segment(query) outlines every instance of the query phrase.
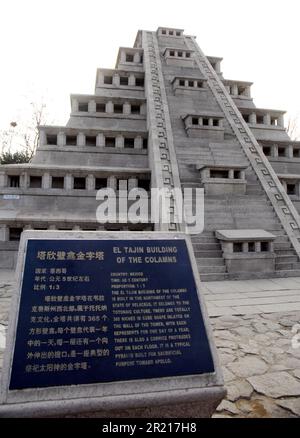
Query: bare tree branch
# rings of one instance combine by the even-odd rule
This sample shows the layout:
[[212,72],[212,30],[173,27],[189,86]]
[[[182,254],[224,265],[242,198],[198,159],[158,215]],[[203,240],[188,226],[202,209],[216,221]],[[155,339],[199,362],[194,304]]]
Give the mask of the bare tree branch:
[[31,111],[29,122],[24,125],[19,124],[15,121],[12,121],[9,128],[0,132],[0,143],[1,155],[11,156],[15,153],[23,154],[26,160],[30,161],[34,155],[38,146],[39,140],[39,132],[38,127],[46,123],[46,106],[42,101],[41,103],[33,102],[30,103]]
[[300,140],[300,117],[298,116],[290,116],[288,119],[287,128],[287,132],[291,139],[294,141]]

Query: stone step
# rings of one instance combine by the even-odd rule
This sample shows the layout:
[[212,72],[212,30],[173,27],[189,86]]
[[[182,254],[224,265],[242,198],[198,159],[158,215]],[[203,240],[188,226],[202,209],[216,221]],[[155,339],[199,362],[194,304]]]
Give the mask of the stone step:
[[254,189],[254,188],[252,189],[246,188],[246,195],[258,195],[263,194],[263,190],[258,188]]
[[276,272],[272,275],[278,278],[295,277],[300,277],[300,269],[292,269],[290,270],[280,270]]
[[204,153],[200,153],[200,154],[195,151],[191,151],[191,152],[192,153],[188,154],[185,152],[177,151],[177,154],[176,154],[178,158],[179,164],[190,164],[195,166],[195,162],[197,161],[209,165],[212,161],[213,163],[213,159],[212,155]]
[[257,222],[244,220],[240,220],[236,222],[236,227],[234,228],[241,229],[245,229],[249,228],[250,225],[252,229],[256,228],[258,229],[269,230],[269,229],[276,230],[281,230],[282,228],[280,224],[278,223],[273,223],[266,221],[262,221],[258,220]]
[[[206,218],[220,218],[229,221],[240,220],[238,221],[244,220],[249,222],[253,219],[257,218],[265,222],[269,221],[271,226],[274,223],[278,224],[277,217],[271,212],[254,211],[252,212],[238,212],[227,210],[221,211],[217,211],[213,212],[210,208],[209,210],[205,209],[204,213]],[[187,203],[186,208],[193,209],[194,207]],[[246,227],[249,228],[250,224]]]
[[200,277],[200,279],[202,282],[219,281],[223,281],[229,278],[227,273],[199,273]]
[[234,229],[236,228],[234,223],[233,222],[227,223],[228,222],[216,223],[209,223],[208,221],[206,222],[205,223],[205,229],[208,230],[212,230],[229,229]]
[[200,258],[210,258],[208,259],[215,258],[222,258],[222,250],[213,250],[209,251],[195,250],[194,248],[194,254],[197,259]]
[[214,160],[214,164],[220,164],[223,166],[228,166],[229,168],[232,166],[244,166],[245,162],[244,158],[240,156],[241,157],[237,157],[234,159],[232,159],[232,157],[219,153],[215,153],[217,154],[212,154],[213,160]]
[[213,154],[213,161],[211,164],[211,165],[215,164],[224,166],[228,166],[228,168],[235,165],[240,166],[244,166],[245,162],[243,158],[241,157],[237,157],[236,159],[232,159],[229,157],[223,158],[225,157],[220,154]]
[[291,263],[298,262],[299,260],[297,255],[278,255],[276,252],[276,257],[275,262],[277,266],[277,264],[286,263]]
[[216,250],[216,251],[220,250],[221,247],[219,243],[194,243],[193,238],[192,240],[194,251],[212,251]]
[[218,244],[219,241],[214,237],[202,236],[201,238],[199,234],[199,238],[198,236],[193,236],[192,239],[192,243],[195,244]]
[[[236,200],[234,195],[231,196],[222,194],[217,196],[206,195],[205,196],[205,208],[209,210],[209,208],[221,211],[230,207],[239,211],[250,211],[256,209],[259,211],[271,211],[275,213],[273,209],[270,205],[267,205],[265,201],[260,202],[255,198],[250,195],[246,195],[241,199]],[[194,183],[183,183],[182,186],[193,187],[201,183],[199,181]],[[187,198],[190,201],[195,199],[192,198]]]
[[258,181],[257,180],[253,180],[250,176],[246,175],[245,175],[247,182],[247,188],[262,188],[262,187]]
[[[228,211],[221,212],[218,214],[222,214],[222,217],[230,217],[240,219],[244,219],[261,218],[267,220],[269,219],[272,220],[276,217],[274,213],[270,212],[256,211],[255,210],[251,212],[247,211],[246,212],[240,211],[236,211],[232,212]],[[204,213],[205,213],[205,217],[215,216],[216,212],[206,210]]]
[[287,271],[281,270],[283,271],[279,271],[264,273],[266,272],[257,273],[245,272],[229,273],[227,279],[230,280],[242,280],[265,279],[293,277],[298,277],[299,275],[300,270],[285,270]]
[[211,144],[209,148],[213,155],[219,155],[225,157],[232,155],[234,155],[234,157],[239,157],[243,160],[243,164],[247,165],[247,162],[245,158],[244,159],[245,156],[242,151],[241,148],[237,147],[232,147],[228,145],[225,147],[216,147],[214,146],[218,144],[214,144],[213,147]]
[[262,192],[263,192],[263,189],[257,184],[249,184],[247,181],[246,191],[250,192],[250,191],[254,190],[252,191],[256,191],[258,190]]
[[199,153],[196,151],[191,151],[191,153],[181,152],[183,151],[177,151],[177,155],[180,164],[191,164],[195,165],[195,161],[203,162],[204,164],[208,164],[212,162],[213,162],[213,158],[211,154],[205,152]]
[[224,266],[224,261],[222,257],[217,257],[211,258],[205,257],[207,258],[200,258],[196,257],[196,259],[198,267],[213,267],[218,268],[216,267]]
[[197,183],[201,182],[201,179],[199,178],[199,174],[195,172],[181,172],[181,182],[182,184],[191,183]]
[[[206,206],[214,207],[217,209],[221,209],[225,206],[229,206],[233,208],[245,208],[244,200],[245,202],[245,195],[241,198],[236,199],[234,196],[230,197],[221,195],[217,197],[206,196]],[[267,211],[273,210],[271,206],[267,205],[264,200],[258,201],[257,198],[248,196],[247,199],[247,205],[248,209],[253,208],[261,209]]]
[[271,211],[275,214],[275,211],[272,206],[266,203],[264,199],[260,198],[262,202],[258,202],[257,197],[253,197],[252,195],[248,194],[247,196],[242,199],[238,199],[237,202],[232,202],[237,200],[230,200],[230,204],[231,208],[235,208],[238,207],[241,209],[246,206],[248,210],[253,210],[255,209],[263,211]]
[[[282,239],[279,240],[278,241],[279,237],[276,238],[274,244],[274,249],[276,252],[281,251],[293,250],[293,247],[289,241],[288,237],[286,236],[282,236]],[[284,237],[285,240],[283,240]]]
[[230,147],[229,145],[224,148],[223,146],[221,147],[215,147],[215,144],[212,148],[212,146],[210,146],[210,149],[212,153],[214,156],[217,155],[225,157],[233,155],[235,157],[240,157],[241,160],[243,160],[243,164],[246,165],[247,165],[247,160],[246,162],[245,156],[242,152],[240,148],[234,147]]
[[279,224],[274,224],[270,225],[269,223],[257,220],[257,222],[252,221],[248,221],[242,220],[244,221],[230,222],[217,222],[213,223],[212,220],[205,222],[205,229],[207,230],[230,229],[262,229],[268,231],[272,233],[276,226],[278,229],[282,229],[281,228]]
[[220,154],[213,154],[213,160],[211,163],[207,163],[213,165],[218,164],[216,165],[228,166],[228,168],[235,165],[240,166],[244,166],[245,162],[243,158],[241,157],[242,158],[237,157],[236,159],[232,159],[229,157],[223,158],[225,157]]
[[201,273],[207,274],[216,273],[224,273],[226,272],[226,268],[223,264],[223,266],[199,266],[198,264],[198,269],[201,276]]
[[[207,215],[224,215],[241,218],[247,219],[248,217],[255,216],[265,217],[268,219],[277,220],[277,217],[274,212],[253,207],[252,209],[246,210],[241,209],[243,208],[236,209],[233,207],[228,206],[223,209],[218,209],[214,210],[211,206],[206,205],[204,199],[204,213]],[[191,203],[187,199],[186,205],[191,208]],[[245,199],[243,202],[247,202]]]
[[[247,222],[249,224],[247,228],[252,225],[252,221],[254,222],[258,220],[265,223],[265,225],[272,224],[278,225],[280,223],[279,222],[275,216],[271,213],[261,212],[257,212],[253,211],[252,213],[242,214],[244,213],[234,213],[233,215],[233,219],[238,222],[243,221]],[[261,228],[263,227],[258,227]]]
[[[251,195],[253,196],[248,195],[249,201],[250,202],[254,203],[257,205],[259,205],[265,207],[265,208],[269,206],[269,207],[272,205],[268,204],[267,204],[265,196],[261,196]],[[233,205],[240,205],[240,201],[244,199],[244,195],[237,195],[234,197],[232,197],[231,201]]]
[[247,170],[246,169],[245,176],[246,178],[248,183],[251,184],[258,184],[260,187],[260,181],[256,178],[254,174],[251,173]]
[[201,182],[201,179],[199,174],[191,174],[190,172],[186,172],[186,174],[181,176],[181,182],[182,184],[189,183],[197,183]]
[[262,188],[262,186],[260,182],[257,178],[253,177],[255,176],[251,174],[248,174],[246,171],[245,177],[247,181],[247,185],[250,186],[256,186]]
[[180,158],[185,157],[196,157],[200,159],[203,157],[207,157],[208,159],[212,160],[212,155],[209,150],[205,149],[202,149],[193,145],[191,145],[188,150],[187,148],[184,149],[177,149],[177,153]]
[[215,233],[211,231],[206,231],[204,230],[201,234],[196,236],[197,237],[201,236],[202,237],[215,237]]
[[[247,216],[248,215],[256,213],[261,215],[265,214],[271,217],[276,217],[274,213],[271,209],[265,207],[264,209],[261,207],[251,203],[249,203],[248,208],[241,206],[236,206],[230,203],[230,199],[227,200],[227,206],[223,203],[216,208],[215,209],[211,203],[206,202],[206,199],[204,199],[204,203],[205,213],[210,214],[216,213],[221,214],[229,214],[234,215],[234,214]],[[187,198],[187,204],[190,205],[192,200]],[[240,202],[247,203],[247,198],[245,198]]]
[[188,149],[185,145],[183,146],[176,146],[176,152],[181,153],[187,154],[190,153],[197,153],[198,155],[204,153],[210,154],[211,156],[211,152],[209,148],[204,146],[201,146],[201,144],[199,148],[199,143],[198,145],[196,141],[193,145],[193,141],[189,141],[190,144],[189,143]]
[[188,141],[188,148],[186,145],[184,141],[182,142],[178,142],[178,146],[176,146],[176,150],[179,149],[177,150],[188,152],[194,150],[203,152],[211,152],[210,148],[209,148],[207,143],[202,143],[201,145],[201,141],[200,138],[198,142],[197,143],[197,138],[190,137],[187,139],[183,139]]
[[246,190],[246,196],[250,196],[254,194],[257,195],[262,195],[263,193],[263,191],[259,191],[247,192]]
[[295,255],[295,251],[291,248],[292,249],[278,249],[274,247],[274,251],[275,251],[277,257],[288,256],[293,256]]
[[[257,211],[258,212],[271,212],[275,215],[275,212],[271,206],[267,205],[263,202],[259,203],[256,199],[252,200],[250,196],[244,196],[241,200],[239,197],[238,201],[233,197],[223,196],[225,195],[221,195],[217,198],[211,199],[205,195],[205,209],[209,211],[209,210],[214,211],[220,211],[232,209],[232,211],[241,212],[245,213]],[[190,202],[193,199],[189,199]]]
[[[275,221],[276,218],[273,213],[262,212],[258,211],[257,212],[253,211],[252,213],[246,212],[245,213],[241,212],[234,212],[228,211],[220,212],[206,211],[208,210],[204,211],[205,217],[206,218],[220,218],[229,221],[240,220],[238,221],[244,220],[249,222],[250,221],[257,218],[262,220],[266,222],[266,221],[270,221],[270,223],[277,223],[277,220]],[[189,210],[190,209],[194,208],[191,206],[189,206]]]
[[239,206],[244,205],[245,197],[246,196],[248,202],[252,205],[256,206],[260,206],[266,209],[274,208],[266,202],[264,196],[247,194],[242,196],[234,194],[229,195],[229,194],[224,195],[223,193],[218,195],[206,195],[206,203],[209,205],[214,205],[220,207],[226,204],[226,205],[230,204],[232,206]]
[[289,270],[300,269],[300,263],[298,262],[296,263],[276,263],[275,266],[277,271],[285,270]]
[[203,184],[200,182],[182,182],[181,184],[181,188],[183,189],[188,188],[202,188]]
[[[245,195],[241,196],[234,195],[230,196],[221,194],[222,195],[206,195],[206,204],[220,208],[225,205],[225,207],[229,205],[233,207],[244,207],[245,209],[245,204],[240,202],[242,202],[245,200]],[[269,205],[268,205],[263,197],[253,196],[247,195],[247,200],[250,205],[254,207],[261,208],[267,210],[274,209]]]

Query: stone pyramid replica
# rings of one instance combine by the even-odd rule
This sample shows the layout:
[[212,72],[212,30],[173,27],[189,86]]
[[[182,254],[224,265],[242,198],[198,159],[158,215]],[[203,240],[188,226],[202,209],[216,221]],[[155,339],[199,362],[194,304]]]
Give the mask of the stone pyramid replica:
[[97,223],[95,212],[100,202],[96,200],[96,191],[107,186],[118,191],[125,188],[203,188],[205,192],[205,232],[191,237],[201,277],[203,281],[242,278],[257,278],[300,275],[300,220],[298,214],[300,182],[300,142],[292,142],[283,125],[283,111],[256,108],[251,97],[251,82],[224,79],[221,70],[221,58],[204,55],[193,36],[186,36],[181,29],[159,27],[156,32],[138,31],[133,48],[120,47],[115,69],[97,69],[95,93],[91,95],[71,94],[71,116],[66,126],[40,126],[40,147],[31,163],[22,165],[4,165],[0,167],[0,268],[10,269],[14,267],[21,233],[24,229],[93,230],[156,230],[173,231],[182,229],[177,223],[153,224],[147,220],[137,223]]

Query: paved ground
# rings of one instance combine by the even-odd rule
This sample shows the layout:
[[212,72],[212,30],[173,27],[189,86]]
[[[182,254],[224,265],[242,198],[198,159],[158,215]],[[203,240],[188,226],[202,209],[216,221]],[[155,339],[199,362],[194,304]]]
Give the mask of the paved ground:
[[241,316],[234,316],[228,315],[217,317],[212,317],[211,320],[228,393],[226,400],[221,403],[215,417],[225,416],[244,417],[287,417],[300,416],[300,341],[298,348],[293,348],[292,341],[293,336],[292,329],[296,323],[300,321],[300,311],[295,312],[289,312],[254,314],[249,314]]
[[210,316],[253,314],[279,312],[300,311],[300,277],[295,277],[291,278],[282,278],[253,280],[233,281],[213,282],[203,283],[203,291],[205,295],[208,311]]
[[[295,325],[300,323],[300,276],[296,278],[215,282],[203,283],[203,290],[211,323],[214,331],[216,345],[219,353],[228,394],[226,398],[219,407],[215,417],[291,417],[300,416],[300,326]],[[295,335],[299,334],[299,340]]]
[[[295,278],[263,280],[231,281],[203,283],[203,290],[223,370],[228,395],[218,408],[214,417],[300,417],[300,277]],[[2,365],[5,329],[7,325],[10,299],[12,292],[12,273],[0,271],[0,369]]]

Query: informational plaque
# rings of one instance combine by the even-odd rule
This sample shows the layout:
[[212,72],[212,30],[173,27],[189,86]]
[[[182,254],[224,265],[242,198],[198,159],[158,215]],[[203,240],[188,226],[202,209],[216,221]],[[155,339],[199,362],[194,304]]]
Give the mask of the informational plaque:
[[147,239],[113,240],[71,239],[29,239],[27,243],[16,333],[9,386],[9,390],[85,384],[201,374],[214,372],[213,360],[200,307],[195,280],[185,239]]

